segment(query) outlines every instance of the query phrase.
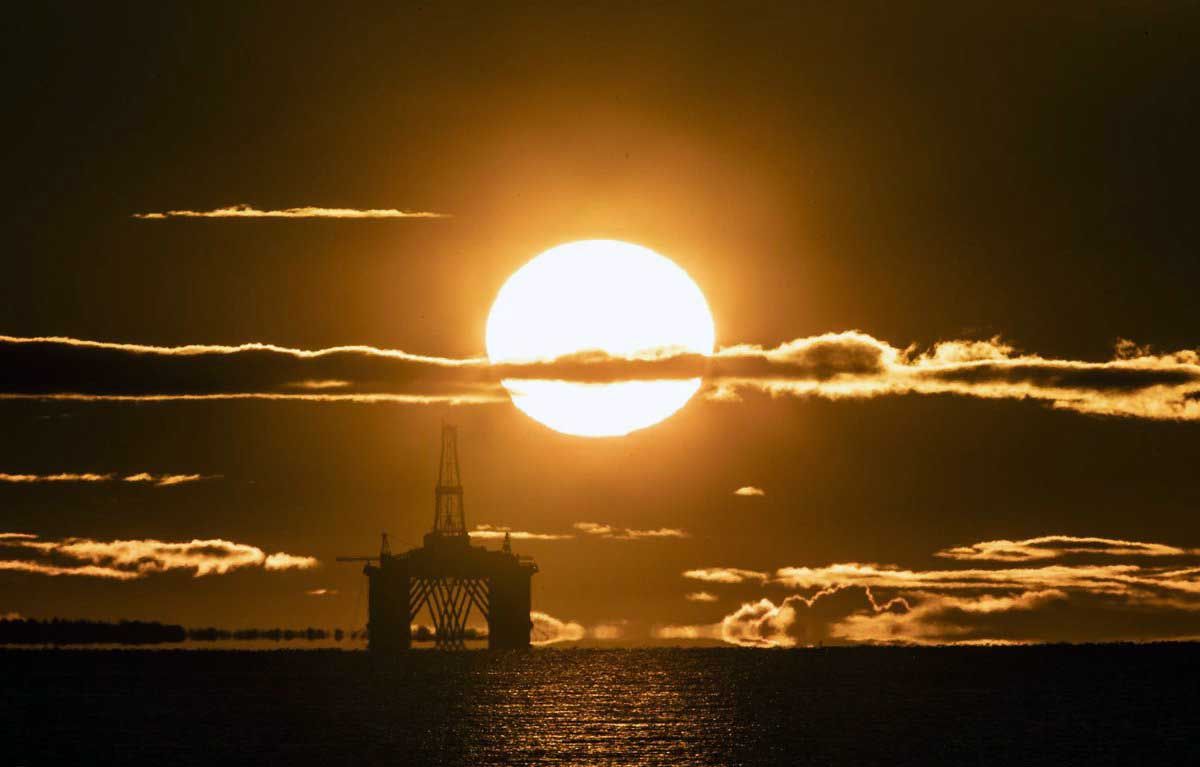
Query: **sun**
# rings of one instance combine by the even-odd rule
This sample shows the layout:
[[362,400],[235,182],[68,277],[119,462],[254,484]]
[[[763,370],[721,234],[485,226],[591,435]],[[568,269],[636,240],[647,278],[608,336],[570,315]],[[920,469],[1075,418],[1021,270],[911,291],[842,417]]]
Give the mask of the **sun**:
[[[513,274],[501,288],[487,320],[486,347],[491,362],[515,362],[544,360],[582,351],[600,350],[619,357],[669,347],[707,355],[712,353],[716,333],[712,316],[701,290],[685,271],[669,259],[645,247],[616,240],[575,241],[546,250]],[[504,380],[514,404],[530,417],[559,432],[587,437],[618,436],[656,424],[679,410],[701,386],[701,379],[633,381],[604,384]]]

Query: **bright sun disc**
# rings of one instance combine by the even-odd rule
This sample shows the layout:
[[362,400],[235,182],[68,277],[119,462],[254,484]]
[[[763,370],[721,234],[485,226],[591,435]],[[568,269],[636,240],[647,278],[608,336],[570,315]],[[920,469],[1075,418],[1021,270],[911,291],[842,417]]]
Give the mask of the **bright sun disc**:
[[[589,240],[568,243],[546,250],[513,274],[501,289],[487,319],[486,343],[489,359],[495,363],[545,360],[583,351],[598,350],[625,357],[666,347],[707,355],[712,353],[715,337],[713,319],[701,290],[681,267],[650,249],[617,240]],[[558,432],[583,436],[617,436],[658,423],[680,409],[700,387],[700,378],[681,380],[628,381],[608,384],[589,384],[552,381],[503,381],[515,405],[529,416]]]

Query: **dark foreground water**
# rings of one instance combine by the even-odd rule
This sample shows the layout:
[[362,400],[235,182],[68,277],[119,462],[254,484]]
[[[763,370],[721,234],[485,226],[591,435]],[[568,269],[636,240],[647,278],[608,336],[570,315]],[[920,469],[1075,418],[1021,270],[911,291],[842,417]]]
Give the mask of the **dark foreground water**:
[[1200,645],[761,651],[727,649],[549,650],[505,654],[417,652],[399,662],[380,663],[358,652],[0,651],[0,764],[261,764],[281,765],[376,764],[781,765],[1200,764]]

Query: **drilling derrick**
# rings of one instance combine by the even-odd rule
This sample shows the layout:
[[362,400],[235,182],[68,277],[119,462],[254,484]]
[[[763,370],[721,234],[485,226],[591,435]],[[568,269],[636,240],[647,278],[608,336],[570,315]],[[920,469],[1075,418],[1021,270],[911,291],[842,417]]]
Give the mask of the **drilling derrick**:
[[451,537],[467,537],[463,508],[463,490],[459,474],[457,450],[457,430],[455,426],[443,425],[438,483],[435,489],[435,515],[433,531],[435,535]]
[[442,429],[433,529],[424,536],[424,546],[393,556],[385,533],[379,557],[341,557],[338,561],[365,561],[364,573],[369,579],[368,649],[374,653],[395,653],[412,647],[412,622],[425,610],[433,624],[435,646],[439,649],[464,649],[469,616],[475,611],[488,622],[488,649],[513,649],[530,647],[531,578],[539,569],[529,557],[513,554],[508,535],[499,551],[471,545],[463,509],[463,492],[458,463],[456,426],[444,425]]

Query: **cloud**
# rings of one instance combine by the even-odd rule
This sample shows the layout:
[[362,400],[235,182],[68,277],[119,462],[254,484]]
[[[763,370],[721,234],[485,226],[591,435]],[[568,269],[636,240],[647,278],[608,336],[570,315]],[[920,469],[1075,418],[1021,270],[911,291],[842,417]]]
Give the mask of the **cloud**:
[[248,204],[238,204],[204,211],[190,210],[170,210],[163,212],[135,213],[130,217],[142,220],[161,220],[177,218],[305,219],[318,218],[345,219],[433,219],[448,218],[448,214],[425,211],[409,211],[394,209],[370,209],[332,208],[316,206],[305,206],[282,209],[260,210]]
[[319,597],[328,596],[333,596],[339,593],[337,589],[318,588],[305,591],[306,595]]
[[277,552],[266,557],[263,561],[263,568],[270,571],[276,571],[296,569],[310,569],[319,566],[319,561],[313,557],[293,555],[281,552]]
[[576,529],[587,535],[595,537],[618,540],[633,540],[659,538],[685,538],[690,537],[686,531],[676,528],[641,529],[621,528],[606,524],[590,522],[577,522],[572,526]]
[[964,591],[988,591],[1033,588],[1077,589],[1091,592],[1121,595],[1140,591],[1200,595],[1200,568],[1153,567],[1127,563],[1109,564],[1046,565],[1034,567],[972,568],[937,570],[913,570],[869,563],[839,563],[823,567],[787,567],[778,569],[774,582],[795,588],[826,588],[833,585],[849,583],[886,589],[927,589]]
[[786,598],[778,605],[765,598],[753,603],[745,603],[721,622],[721,638],[727,643],[750,647],[782,647],[807,646],[835,642],[841,639],[836,629],[838,623],[852,616],[874,616],[882,613],[899,614],[909,612],[909,604],[902,598],[898,597],[881,604],[876,601],[869,587],[857,586],[834,586],[807,597],[796,595]]
[[[117,481],[118,475],[111,473],[67,473],[45,474],[18,474],[0,473],[0,482],[17,483],[76,483]],[[215,476],[206,476],[198,474],[153,474],[141,472],[125,476],[121,479],[126,482],[151,484],[155,486],[163,487],[216,478]]]
[[[782,567],[758,580],[764,585],[799,591],[781,599],[765,597],[742,605],[723,619],[720,639],[744,646],[789,646],[817,642],[978,643],[997,642],[1145,640],[1200,636],[1200,551],[1165,544],[1099,537],[1049,535],[1017,541],[997,540],[947,548],[935,553],[941,557],[973,564],[943,569],[913,569],[892,565],[850,562],[816,566]],[[754,580],[736,568],[710,568],[684,572],[684,577],[716,583],[736,584]],[[880,592],[891,598],[878,601]]]
[[516,531],[506,526],[497,526],[482,524],[467,533],[470,537],[485,540],[502,539],[507,535],[513,540],[540,540],[545,541],[570,539],[575,537],[569,534],[538,533],[523,531]]
[[683,573],[683,577],[710,583],[735,584],[750,581],[764,582],[770,578],[770,573],[737,568],[719,567],[687,570]]
[[[615,540],[635,540],[655,538],[684,538],[689,537],[686,531],[674,528],[642,529],[619,528],[604,524],[588,522],[577,522],[573,527],[587,536]],[[541,533],[513,530],[509,527],[485,524],[480,524],[468,533],[470,537],[483,540],[503,539],[507,533],[512,540],[540,540],[545,541],[574,539],[575,535],[558,533]]]
[[142,577],[140,573],[121,569],[91,565],[60,566],[38,561],[14,560],[0,560],[0,571],[19,572],[52,576],[66,575],[117,580],[132,580]]
[[986,541],[964,546],[953,547],[936,552],[937,557],[960,560],[999,561],[1014,562],[1063,558],[1068,555],[1081,555],[1085,554],[1106,556],[1171,557],[1197,553],[1195,549],[1184,549],[1163,544],[1093,537],[1080,537],[1061,535],[1050,535],[1017,541],[1005,540]]
[[533,625],[531,632],[531,644],[542,646],[567,641],[578,641],[583,639],[586,633],[582,625],[576,622],[564,622],[543,612],[533,611],[530,616]]
[[619,620],[594,625],[587,632],[590,637],[597,640],[608,641],[619,639],[624,635],[626,620]]
[[707,625],[662,625],[652,627],[651,632],[653,638],[665,640],[686,640],[721,639],[721,624]]
[[945,340],[920,353],[914,346],[903,350],[855,330],[795,340],[771,349],[746,345],[724,348],[714,356],[710,382],[710,398],[727,401],[736,400],[741,390],[751,389],[777,396],[817,396],[833,399],[909,394],[953,394],[993,399],[1031,399],[1083,413],[1168,420],[1200,420],[1200,403],[1194,395],[1200,388],[1200,352],[1189,350],[1160,354],[1121,342],[1113,360],[1100,362],[1053,359],[1022,353],[997,339],[982,341]]
[[[397,402],[426,404],[500,401],[507,398],[497,381],[488,379],[486,359],[452,360],[359,346],[335,347],[314,352],[259,343],[236,346],[200,345],[166,347],[100,342],[58,337],[18,338],[0,335],[0,396],[80,400],[140,401],[236,399],[294,399],[321,402]],[[344,388],[319,390],[295,384],[316,381],[348,382]]]
[[99,482],[110,481],[114,479],[114,475],[110,474],[80,473],[32,474],[20,474],[0,473],[0,482],[15,483],[38,483]]
[[766,493],[763,489],[753,486],[743,486],[735,490],[733,494],[737,496],[748,497],[762,497],[766,495]]
[[[1047,624],[1045,612],[1048,607],[1065,605],[1069,599],[1066,592],[1053,589],[1027,591],[1001,596],[987,594],[968,597],[939,594],[918,594],[916,604],[906,609],[873,614],[861,613],[844,616],[832,629],[840,641],[862,643],[892,643],[899,642],[919,644],[970,643],[1019,643],[1057,638],[1051,632],[1055,630]],[[1031,618],[1042,624],[1035,634],[1021,635],[1012,629],[1023,622],[1028,623]]]
[[176,570],[191,571],[195,577],[227,573],[240,568],[259,567],[269,570],[309,569],[319,564],[315,558],[281,553],[267,555],[258,547],[217,539],[195,539],[189,542],[165,542],[151,539],[102,541],[84,538],[68,538],[60,540],[42,540],[33,535],[8,533],[0,536],[0,569],[48,575],[68,575],[126,580],[138,579],[150,574]]
[[705,591],[687,593],[684,598],[688,601],[697,602],[714,602],[718,601],[718,597],[715,595]]
[[232,346],[198,345],[166,347],[110,343],[58,337],[24,338],[0,336],[0,396],[93,400],[296,399],[324,402],[335,401],[468,404],[507,401],[502,382],[556,381],[599,385],[621,381],[705,378],[705,396],[715,401],[736,402],[746,390],[773,395],[836,399],[923,394],[950,394],[992,399],[1027,399],[1082,413],[1166,420],[1200,420],[1200,352],[1188,350],[1160,354],[1123,341],[1112,360],[1100,362],[1054,359],[1019,352],[998,339],[942,341],[922,353],[914,347],[901,349],[855,330],[797,339],[772,348],[744,344],[727,347],[707,356],[661,348],[622,358],[590,350],[553,359],[492,364],[483,358],[449,359],[363,346],[347,346],[311,351],[254,343]]
[[215,478],[198,474],[167,474],[155,475],[144,472],[124,477],[125,482],[140,482],[149,483],[159,487],[165,487]]

